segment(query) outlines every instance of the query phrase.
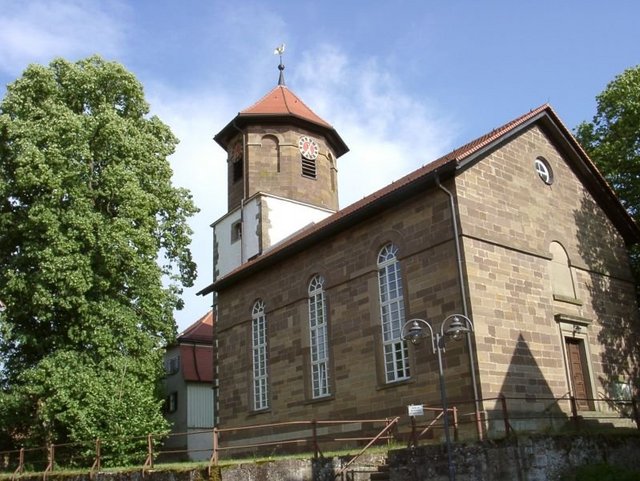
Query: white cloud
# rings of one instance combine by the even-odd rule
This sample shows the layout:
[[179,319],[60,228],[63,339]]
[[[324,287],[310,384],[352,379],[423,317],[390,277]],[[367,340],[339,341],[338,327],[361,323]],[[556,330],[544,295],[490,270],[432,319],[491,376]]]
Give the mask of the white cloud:
[[[291,70],[292,90],[313,110],[334,125],[352,151],[339,160],[341,203],[342,207],[377,190],[435,158],[451,147],[452,126],[442,121],[442,113],[436,112],[427,99],[416,99],[404,92],[399,81],[382,69],[375,59],[355,61],[331,46],[326,45],[305,54],[300,65]],[[181,330],[205,313],[211,302],[210,296],[203,300],[194,293],[212,281],[212,235],[209,225],[226,212],[227,194],[225,153],[211,138],[220,130],[242,109],[259,99],[266,91],[253,98],[229,96],[233,86],[229,85],[217,91],[210,91],[204,86],[200,92],[191,91],[183,93],[167,90],[158,86],[147,86],[152,111],[170,126],[181,141],[177,151],[171,159],[175,174],[174,184],[189,188],[202,211],[190,223],[194,231],[192,250],[199,267],[199,276],[195,288],[185,291],[185,310],[175,314]]]
[[[225,154],[212,138],[238,111],[251,105],[276,84],[278,59],[270,54],[283,40],[288,46],[285,57],[287,84],[317,113],[334,125],[352,151],[339,160],[341,205],[346,205],[386,185],[434,158],[450,147],[452,127],[443,121],[444,113],[435,111],[428,99],[411,97],[403,88],[402,83],[375,58],[363,57],[354,58],[329,44],[312,45],[309,50],[302,52],[300,39],[290,38],[291,26],[280,16],[268,8],[228,6],[221,4],[217,28],[208,41],[224,47],[226,57],[231,56],[236,60],[221,70],[219,60],[206,54],[199,62],[211,67],[199,84],[190,81],[188,90],[181,91],[171,83],[173,75],[190,75],[165,64],[155,70],[143,67],[146,96],[152,111],[168,124],[181,141],[170,160],[174,170],[174,184],[189,189],[201,211],[189,222],[194,231],[192,249],[199,273],[195,286],[184,291],[185,311],[175,313],[180,330],[196,320],[209,308],[211,298],[198,297],[194,294],[212,281],[212,237],[210,225],[227,211],[227,195]],[[132,53],[127,49],[137,37],[132,6],[122,0],[99,2],[84,0],[4,0],[0,26],[0,75],[17,76],[30,62],[47,63],[57,55],[71,60],[95,53],[119,59]],[[255,20],[259,16],[261,29],[255,28]]]
[[114,55],[118,52],[124,36],[124,17],[127,9],[118,2],[90,2],[79,0],[39,0],[26,2],[19,0],[8,0],[3,3],[3,10],[0,19],[0,71],[12,75],[18,74],[30,63],[47,63],[55,56],[69,57],[86,56],[98,52],[104,56]]
[[400,81],[382,67],[376,58],[351,59],[331,45],[322,45],[304,55],[296,82],[302,84],[302,88],[296,92],[313,110],[335,127],[350,148],[350,152],[339,160],[339,181],[341,207],[345,206],[383,187],[436,158],[451,148],[455,127],[442,112],[438,112],[428,98],[414,98],[404,92]]

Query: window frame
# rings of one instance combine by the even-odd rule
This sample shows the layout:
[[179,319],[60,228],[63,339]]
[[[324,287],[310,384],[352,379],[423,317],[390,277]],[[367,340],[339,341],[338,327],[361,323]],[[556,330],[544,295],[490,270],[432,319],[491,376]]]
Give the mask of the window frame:
[[269,409],[268,363],[267,325],[266,321],[265,306],[263,300],[259,300],[254,303],[252,310],[252,323],[251,328],[252,350],[252,403],[253,409],[257,411]]
[[398,249],[393,243],[387,243],[379,252],[377,261],[381,327],[382,334],[383,363],[386,383],[392,383],[410,379],[410,369],[408,343],[402,339],[402,328],[405,321],[404,290],[400,263],[397,257]]
[[178,409],[178,395],[177,391],[173,391],[166,396],[165,401],[165,413],[170,414],[175,413]]
[[550,166],[548,162],[544,158],[539,156],[534,161],[534,167],[536,172],[538,176],[546,185],[550,185],[554,182],[554,178],[553,171]]
[[320,399],[331,395],[329,365],[329,354],[328,321],[326,301],[326,297],[324,289],[324,278],[319,275],[315,275],[309,283],[308,290],[308,311],[310,351],[309,355],[310,363],[311,394],[313,399]]

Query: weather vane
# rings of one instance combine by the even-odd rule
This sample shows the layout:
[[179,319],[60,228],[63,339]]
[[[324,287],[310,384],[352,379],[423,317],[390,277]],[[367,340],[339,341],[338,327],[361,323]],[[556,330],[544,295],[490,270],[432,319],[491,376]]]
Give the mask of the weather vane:
[[278,85],[285,85],[284,77],[284,73],[283,72],[285,67],[282,61],[282,56],[285,50],[285,43],[282,43],[281,45],[277,47],[274,51],[274,55],[279,55],[280,61],[278,68],[280,72],[279,77]]

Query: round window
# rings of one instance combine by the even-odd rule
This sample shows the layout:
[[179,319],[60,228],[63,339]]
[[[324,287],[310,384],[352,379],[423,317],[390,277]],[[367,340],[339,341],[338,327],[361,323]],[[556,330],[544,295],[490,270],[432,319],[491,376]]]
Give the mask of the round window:
[[550,166],[545,159],[540,157],[535,159],[535,169],[538,175],[543,182],[548,185],[551,185],[553,181],[553,173]]

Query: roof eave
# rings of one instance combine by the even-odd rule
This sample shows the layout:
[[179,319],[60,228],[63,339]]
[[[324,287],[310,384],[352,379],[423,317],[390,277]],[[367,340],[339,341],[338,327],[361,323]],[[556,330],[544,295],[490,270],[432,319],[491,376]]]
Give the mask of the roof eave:
[[258,257],[251,263],[234,272],[230,273],[211,284],[197,293],[197,295],[205,295],[215,291],[220,291],[245,278],[284,259],[302,251],[332,236],[346,228],[352,226],[378,214],[380,210],[394,205],[435,184],[436,177],[444,179],[454,174],[456,162],[451,161],[415,179],[398,189],[393,190],[376,198],[350,213],[332,220],[333,216],[329,217],[312,228],[312,232],[264,257]]
[[319,133],[327,137],[337,159],[349,151],[348,147],[336,130],[331,125],[312,121],[312,120],[293,114],[282,114],[278,113],[270,114],[261,114],[243,113],[241,112],[218,133],[213,138],[223,149],[227,149],[228,144],[240,129],[252,124],[260,123],[275,124],[290,124],[300,126]]
[[640,243],[640,228],[621,203],[611,187],[584,150],[571,133],[565,126],[552,108],[548,105],[546,108],[509,131],[509,135],[503,135],[467,156],[459,162],[458,170],[465,170],[475,163],[475,161],[487,155],[488,152],[495,149],[515,135],[527,129],[535,123],[539,123],[548,135],[553,138],[565,157],[573,159],[569,164],[573,167],[594,197],[605,205],[607,214],[621,234],[627,246]]

